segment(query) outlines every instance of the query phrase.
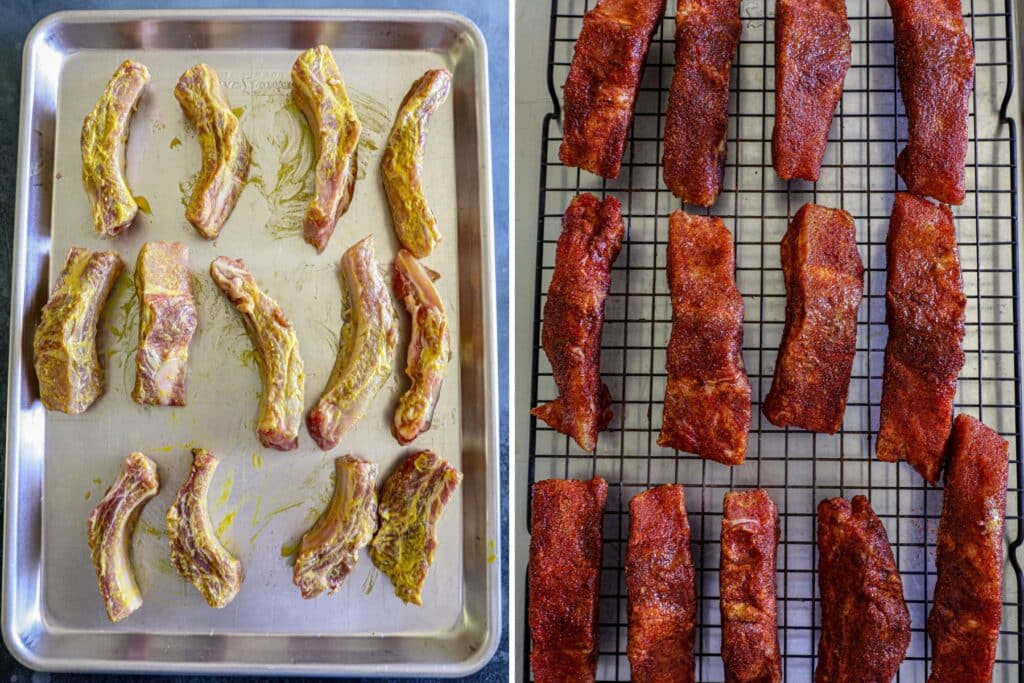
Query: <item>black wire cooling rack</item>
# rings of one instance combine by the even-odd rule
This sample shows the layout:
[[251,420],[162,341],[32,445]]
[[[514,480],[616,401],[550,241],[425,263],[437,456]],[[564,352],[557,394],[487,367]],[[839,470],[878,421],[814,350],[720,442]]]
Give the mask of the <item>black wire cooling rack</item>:
[[[778,607],[780,638],[787,681],[810,681],[815,665],[820,616],[816,569],[815,509],[821,498],[866,494],[885,523],[901,573],[914,627],[909,651],[897,681],[925,681],[929,668],[930,646],[925,627],[935,580],[934,547],[942,500],[942,488],[928,488],[908,466],[880,462],[873,457],[885,341],[885,239],[894,192],[901,188],[893,160],[906,141],[906,124],[894,64],[891,20],[886,3],[875,0],[847,0],[854,52],[818,183],[783,183],[772,170],[770,146],[774,105],[774,0],[742,0],[743,35],[732,73],[727,163],[721,196],[708,213],[722,217],[735,236],[737,283],[745,301],[744,356],[755,404],[746,465],[730,468],[657,445],[665,383],[665,351],[672,322],[665,268],[669,212],[681,206],[660,181],[663,121],[673,69],[674,1],[652,44],[620,177],[610,182],[558,163],[560,96],[584,14],[594,0],[552,0],[547,78],[554,110],[543,119],[531,398],[532,406],[555,398],[556,389],[539,341],[544,299],[551,276],[562,214],[573,196],[584,190],[620,198],[628,234],[614,268],[602,346],[601,371],[613,397],[614,419],[592,455],[535,419],[531,419],[529,479],[603,477],[609,481],[599,622],[599,680],[627,680],[627,602],[623,564],[628,534],[628,503],[633,495],[653,485],[675,481],[685,485],[698,581],[697,679],[722,681],[718,590],[719,538],[723,495],[729,490],[764,487],[779,507],[783,532],[778,553]],[[1022,681],[1021,589],[1021,414],[1020,315],[1015,112],[1009,112],[1014,75],[1011,0],[965,0],[964,13],[976,50],[976,82],[971,109],[966,202],[954,208],[968,305],[963,367],[955,408],[979,417],[1010,440],[1012,459],[1007,504],[1004,609],[995,681]],[[844,427],[837,436],[778,429],[762,417],[759,404],[769,389],[784,319],[785,296],[778,245],[790,218],[807,201],[845,209],[855,217],[860,251],[866,267],[864,300],[859,312],[858,345]],[[530,654],[528,625],[523,654]]]

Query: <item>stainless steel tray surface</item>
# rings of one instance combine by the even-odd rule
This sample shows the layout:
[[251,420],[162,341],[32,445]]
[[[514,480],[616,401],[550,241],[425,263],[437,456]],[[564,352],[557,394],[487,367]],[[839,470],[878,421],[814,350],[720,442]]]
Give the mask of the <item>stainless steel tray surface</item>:
[[[341,12],[308,14],[290,12],[70,13],[51,16],[36,27],[26,44],[12,309],[3,624],[8,648],[32,668],[67,669],[460,675],[480,667],[493,653],[500,630],[500,587],[495,545],[499,537],[495,396],[495,346],[485,45],[474,25],[456,15],[440,13]],[[409,323],[399,301],[402,335],[392,377],[366,415],[331,454],[320,451],[303,427],[298,450],[284,453],[261,448],[254,431],[260,384],[255,355],[238,315],[209,278],[208,265],[218,255],[241,257],[295,325],[306,368],[306,410],[318,399],[334,364],[341,321],[340,254],[369,233],[387,280],[397,247],[379,172],[380,154],[396,110],[410,84],[430,67],[453,71],[452,95],[431,121],[426,152],[424,187],[445,238],[425,263],[442,274],[437,286],[448,311],[453,353],[431,430],[402,448],[390,434],[391,412],[407,384],[404,368]],[[336,595],[304,602],[291,582],[291,563],[300,536],[323,510],[333,490],[333,456],[351,452],[380,464],[383,479],[400,457],[422,447],[436,450],[466,475],[439,524],[439,548],[424,590],[424,607],[403,605],[365,554]],[[106,371],[107,392],[85,413],[76,417],[45,411],[38,399],[30,351],[35,322],[71,245],[118,250],[127,266],[101,318],[98,346]],[[312,191],[313,146],[308,127],[290,97],[289,71],[299,51],[323,42],[332,47],[363,126],[355,197],[322,256],[301,239],[301,220]],[[139,316],[131,275],[140,245],[156,239],[183,240],[189,247],[200,323],[191,347],[187,408],[143,408],[132,401]],[[201,160],[198,142],[172,93],[182,71],[202,60],[215,68],[254,148],[249,180],[218,241],[205,242],[184,219],[184,207]],[[128,232],[111,241],[94,235],[82,186],[79,138],[82,122],[117,65],[128,57],[146,64],[152,75],[133,120],[127,154],[128,183],[150,205]],[[144,507],[133,541],[134,563],[146,603],[133,616],[114,626],[106,620],[85,541],[85,520],[131,450],[141,450],[157,461],[162,491]],[[244,563],[245,581],[237,598],[223,610],[213,610],[170,566],[163,515],[187,472],[192,445],[208,448],[222,459],[208,501],[221,540]]]

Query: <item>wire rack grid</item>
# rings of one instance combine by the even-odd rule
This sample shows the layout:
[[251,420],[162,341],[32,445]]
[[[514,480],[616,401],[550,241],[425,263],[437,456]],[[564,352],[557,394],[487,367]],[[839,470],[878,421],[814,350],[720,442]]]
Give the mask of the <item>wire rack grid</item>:
[[[929,488],[909,466],[874,459],[885,342],[885,240],[894,192],[903,187],[893,168],[896,155],[906,142],[906,125],[894,64],[891,18],[885,2],[848,0],[853,55],[818,183],[782,182],[772,170],[770,149],[774,107],[774,0],[742,0],[742,40],[732,67],[728,155],[721,196],[708,213],[722,217],[735,236],[737,284],[745,299],[744,358],[752,389],[753,417],[746,464],[730,468],[657,445],[665,383],[665,350],[671,329],[671,307],[665,271],[669,213],[680,206],[661,181],[663,120],[674,63],[674,2],[652,42],[620,178],[610,182],[558,163],[560,96],[584,14],[594,0],[552,0],[547,78],[554,109],[543,121],[531,396],[532,406],[555,398],[556,388],[540,343],[541,318],[563,212],[574,195],[585,190],[621,199],[627,235],[614,269],[602,345],[601,372],[613,395],[614,420],[591,455],[531,416],[530,437],[529,484],[542,479],[605,477],[610,485],[604,528],[604,553],[599,619],[599,681],[628,680],[626,591],[623,567],[629,525],[628,503],[632,496],[653,485],[677,481],[685,486],[698,578],[697,680],[722,681],[718,584],[720,520],[724,493],[736,489],[765,487],[780,509],[782,535],[778,553],[778,618],[786,680],[810,681],[815,665],[820,620],[815,533],[817,503],[827,497],[866,494],[886,526],[901,573],[913,627],[911,644],[897,681],[925,681],[929,669],[930,645],[925,628],[935,581],[934,547],[942,501],[942,488]],[[1011,0],[965,0],[964,16],[976,48],[976,82],[970,114],[966,202],[954,209],[967,298],[966,363],[960,375],[955,410],[975,414],[1010,441],[1011,465],[1007,504],[1004,606],[995,681],[1023,681],[1021,618],[1021,390],[1016,158],[1016,121],[1008,112],[1014,76]],[[866,268],[864,298],[858,315],[858,343],[843,430],[834,436],[776,428],[761,415],[760,404],[770,386],[784,321],[785,295],[778,247],[790,218],[807,201],[845,209],[855,217],[860,252]],[[529,626],[525,626],[524,657],[529,655]]]

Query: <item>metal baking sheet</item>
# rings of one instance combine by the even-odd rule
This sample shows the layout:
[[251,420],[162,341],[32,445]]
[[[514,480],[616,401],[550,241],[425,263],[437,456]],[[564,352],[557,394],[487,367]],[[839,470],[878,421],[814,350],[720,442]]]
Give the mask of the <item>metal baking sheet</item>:
[[[430,12],[100,12],[55,14],[38,24],[25,44],[12,306],[2,630],[9,649],[29,667],[48,670],[207,671],[250,673],[466,675],[486,663],[499,641],[500,589],[496,544],[499,537],[494,298],[486,57],[483,37],[469,21],[454,14]],[[208,277],[209,263],[220,254],[241,257],[295,325],[306,367],[306,409],[318,399],[335,360],[341,322],[340,255],[365,234],[375,236],[377,259],[388,274],[397,247],[377,166],[395,112],[408,87],[425,69],[441,67],[453,72],[452,96],[430,122],[423,184],[445,238],[426,263],[442,275],[437,284],[452,326],[452,357],[431,430],[403,449],[390,434],[391,411],[408,382],[403,375],[409,323],[399,303],[402,335],[392,377],[356,428],[329,454],[318,449],[303,427],[298,450],[284,453],[261,448],[254,431],[260,383],[253,350],[237,314]],[[383,477],[412,448],[437,450],[466,476],[439,523],[439,548],[419,607],[402,605],[365,555],[336,595],[304,602],[290,580],[295,544],[330,499],[334,456],[350,452],[377,462]],[[36,321],[70,246],[117,250],[128,265],[101,318],[98,343],[108,390],[87,412],[76,417],[45,411],[39,402],[30,349]],[[322,42],[332,47],[363,125],[355,198],[322,256],[301,239],[301,219],[311,194],[314,153],[309,129],[290,99],[289,70],[299,52]],[[189,246],[200,322],[191,347],[187,408],[144,408],[131,401],[139,315],[130,276],[143,242],[180,239]],[[172,94],[180,73],[200,60],[215,68],[254,148],[250,179],[219,239],[209,244],[185,221],[183,208],[200,162],[199,144]],[[127,233],[111,241],[94,235],[80,178],[80,126],[118,64],[127,57],[146,63],[152,76],[131,126],[126,177],[150,207]],[[134,562],[146,604],[116,626],[106,620],[84,537],[85,520],[131,450],[142,450],[158,463],[162,491],[144,507],[133,542]],[[224,544],[244,562],[245,580],[237,598],[223,610],[213,610],[170,566],[163,517],[188,468],[192,445],[207,447],[222,459],[209,495],[210,514]]]

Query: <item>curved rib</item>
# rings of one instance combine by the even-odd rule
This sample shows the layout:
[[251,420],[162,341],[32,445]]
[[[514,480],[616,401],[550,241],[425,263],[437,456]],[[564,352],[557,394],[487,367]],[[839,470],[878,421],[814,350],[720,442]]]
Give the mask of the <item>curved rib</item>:
[[434,216],[428,206],[422,190],[421,177],[427,128],[430,117],[445,101],[450,90],[451,75],[446,69],[428,71],[412,85],[402,102],[382,157],[381,168],[383,182],[391,210],[395,231],[400,243],[419,259],[428,256],[441,237]]
[[347,455],[336,459],[336,475],[334,495],[329,505],[310,530],[303,535],[294,567],[293,581],[305,599],[313,598],[325,590],[332,595],[351,571],[358,559],[358,550],[368,544],[377,528],[377,500],[375,485],[378,469],[378,465]]
[[371,235],[347,249],[341,260],[344,318],[339,353],[328,384],[318,402],[306,419],[309,432],[321,449],[328,450],[337,445],[341,438],[364,414],[370,402],[390,376],[397,339],[397,322],[390,298],[374,256],[374,242]]
[[143,599],[135,579],[131,556],[131,541],[136,521],[144,503],[155,495],[159,489],[156,465],[141,452],[133,452],[125,459],[118,477],[89,516],[87,524],[87,537],[99,587],[110,621],[117,622],[127,617],[142,605]]
[[203,448],[193,448],[193,461],[189,475],[183,484],[166,516],[172,563],[181,575],[192,583],[211,607],[221,608],[230,603],[240,589],[243,577],[241,563],[226,550],[217,538],[207,510],[207,493],[218,463],[217,458]]
[[79,247],[71,247],[50,298],[42,310],[40,322],[36,330],[33,343],[34,361],[41,401],[46,408],[72,414],[82,413],[104,392],[104,373],[96,352],[96,337],[97,321],[113,285],[123,269],[123,262],[116,252],[95,252]]
[[237,116],[233,113],[215,71],[205,64],[197,64],[183,73],[178,82],[174,94],[184,113],[195,125],[202,151],[202,168],[194,185],[186,213],[186,218],[204,238],[211,240],[217,238],[223,225],[231,214],[248,176],[252,147],[241,130]]
[[211,262],[210,276],[239,312],[258,355],[262,384],[257,431],[260,442],[265,446],[279,450],[291,450],[298,446],[298,431],[304,406],[304,366],[300,354],[295,330],[276,302],[260,290],[254,278],[243,261],[222,256]]
[[304,222],[304,238],[322,253],[333,232],[338,218],[345,213],[353,197],[357,171],[357,147],[361,131],[361,124],[348,97],[343,80],[330,50],[323,44],[302,53],[293,66],[291,73],[293,99],[304,115],[313,134],[317,156],[315,175],[315,194],[306,212]]
[[131,225],[139,209],[125,178],[125,154],[131,118],[143,89],[150,77],[146,66],[126,59],[114,73],[99,101],[85,119],[81,133],[82,179],[90,203],[93,221],[97,234],[115,236]]
[[445,372],[450,356],[450,345],[446,317],[440,297],[432,282],[438,275],[422,266],[409,252],[403,249],[396,256],[393,282],[396,295],[401,298],[412,319],[412,330],[407,357],[406,374],[413,383],[400,399],[394,417],[393,430],[400,444],[405,445],[429,429]]

